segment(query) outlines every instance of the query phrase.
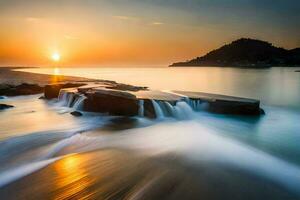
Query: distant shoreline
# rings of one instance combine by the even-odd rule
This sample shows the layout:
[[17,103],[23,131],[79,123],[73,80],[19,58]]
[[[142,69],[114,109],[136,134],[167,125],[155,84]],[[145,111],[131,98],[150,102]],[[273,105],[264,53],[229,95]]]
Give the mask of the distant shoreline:
[[91,79],[89,79],[80,77],[76,77],[60,75],[59,76],[53,75],[41,74],[29,72],[14,71],[14,69],[19,69],[24,67],[0,67],[0,84],[9,84],[16,85],[24,83],[43,85],[49,84],[55,82],[65,82],[82,81],[86,81]]
[[247,38],[242,38],[229,43],[231,44],[226,44],[219,48],[211,51],[206,54],[206,55],[182,62],[177,62],[170,65],[170,67],[183,66],[187,67],[190,66],[196,67],[207,66],[214,66],[223,67],[227,66],[243,68],[257,68],[282,67],[300,67],[300,48],[296,48],[290,50],[274,46],[268,42],[255,39]]
[[239,68],[244,69],[242,68],[248,69],[246,68],[259,69],[263,69],[277,67],[288,67],[295,68],[300,67],[300,65],[275,65],[271,66],[265,65],[260,66],[248,65],[243,66],[235,65],[196,65],[176,64],[173,64],[168,66],[169,67],[175,67],[173,68],[180,67],[215,67],[232,68]]

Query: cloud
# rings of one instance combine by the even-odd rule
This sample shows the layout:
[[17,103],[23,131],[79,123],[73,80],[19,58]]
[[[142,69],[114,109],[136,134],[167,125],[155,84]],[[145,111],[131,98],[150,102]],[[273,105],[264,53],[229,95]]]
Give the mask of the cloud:
[[25,21],[30,22],[38,22],[42,20],[42,18],[34,17],[27,17],[26,16]]
[[138,18],[129,16],[116,15],[111,17],[113,17],[113,18],[121,20],[138,20]]
[[151,25],[157,26],[164,25],[164,23],[162,22],[152,22]]

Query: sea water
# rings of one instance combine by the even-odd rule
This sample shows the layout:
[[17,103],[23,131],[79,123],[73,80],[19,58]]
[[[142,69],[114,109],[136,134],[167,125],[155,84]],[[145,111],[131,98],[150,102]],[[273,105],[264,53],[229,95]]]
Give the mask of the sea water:
[[[158,102],[152,102],[160,116],[155,120],[144,119],[142,115],[136,117],[138,123],[135,128],[118,131],[108,134],[101,129],[110,118],[106,116],[87,113],[81,118],[75,118],[68,114],[73,108],[62,106],[61,102],[39,100],[37,96],[9,98],[0,101],[15,105],[15,108],[0,113],[0,161],[5,164],[0,167],[0,187],[12,182],[55,161],[62,156],[108,148],[114,148],[127,149],[145,156],[159,157],[165,155],[174,155],[184,163],[191,165],[196,168],[204,163],[209,163],[260,177],[272,182],[289,191],[299,194],[300,170],[300,73],[295,72],[296,68],[245,69],[223,68],[149,68],[145,69],[129,68],[90,68],[86,69],[72,68],[61,68],[60,73],[64,75],[83,76],[88,78],[107,79],[140,86],[148,86],[155,89],[168,90],[183,90],[216,93],[261,99],[266,115],[259,117],[247,117],[213,114],[195,109],[182,102],[171,108],[178,114],[171,116],[165,116],[162,105]],[[51,74],[53,69],[41,69],[25,69],[30,72]]]

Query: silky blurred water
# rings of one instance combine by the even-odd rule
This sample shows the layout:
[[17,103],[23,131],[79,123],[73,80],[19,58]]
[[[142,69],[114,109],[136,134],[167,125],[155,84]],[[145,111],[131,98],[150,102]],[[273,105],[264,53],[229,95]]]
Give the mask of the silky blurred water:
[[[69,114],[72,110],[61,106],[58,102],[38,99],[39,95],[25,97],[7,98],[0,101],[15,106],[15,108],[0,112],[0,184],[0,188],[38,170],[67,156],[106,149],[115,149],[128,150],[142,157],[149,157],[162,158],[166,156],[172,160],[179,160],[187,165],[200,170],[199,174],[207,165],[221,168],[224,172],[206,178],[217,178],[223,181],[242,185],[246,182],[237,182],[236,173],[248,180],[254,181],[252,186],[237,189],[227,188],[228,193],[234,192],[242,194],[246,191],[259,196],[259,184],[268,185],[260,180],[249,178],[249,174],[271,182],[270,189],[275,188],[274,184],[291,192],[299,195],[300,171],[300,73],[295,72],[296,68],[275,68],[258,70],[252,69],[217,68],[148,68],[144,69],[128,68],[72,68],[50,69],[40,68],[23,70],[38,73],[52,73],[101,79],[114,80],[119,82],[165,90],[184,90],[217,93],[262,99],[262,108],[266,111],[266,115],[259,117],[247,117],[213,114],[202,111],[190,113],[189,117],[181,120],[169,118],[150,120],[137,117],[135,125],[132,129],[109,131],[105,128],[111,117],[86,112],[82,118],[75,118]],[[82,165],[78,163],[78,170],[72,174],[68,175],[69,181],[77,181],[76,176]],[[280,199],[275,189],[273,195],[272,199]],[[124,169],[124,165],[118,165],[115,170],[119,171]],[[109,157],[107,163],[113,163],[114,156]],[[134,167],[133,171],[142,172],[142,168]],[[97,166],[91,161],[83,164]],[[72,159],[67,164],[74,167]],[[188,188],[192,187],[190,181]],[[99,173],[100,168],[95,168]],[[80,160],[80,156],[75,160]],[[168,169],[168,165],[163,168]]]

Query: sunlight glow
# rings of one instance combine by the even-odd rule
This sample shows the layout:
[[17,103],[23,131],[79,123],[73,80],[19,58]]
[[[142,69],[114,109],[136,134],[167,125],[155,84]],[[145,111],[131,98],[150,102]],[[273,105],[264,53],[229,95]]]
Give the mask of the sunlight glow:
[[56,62],[58,62],[59,61],[61,57],[59,53],[56,52],[52,54],[52,60]]

